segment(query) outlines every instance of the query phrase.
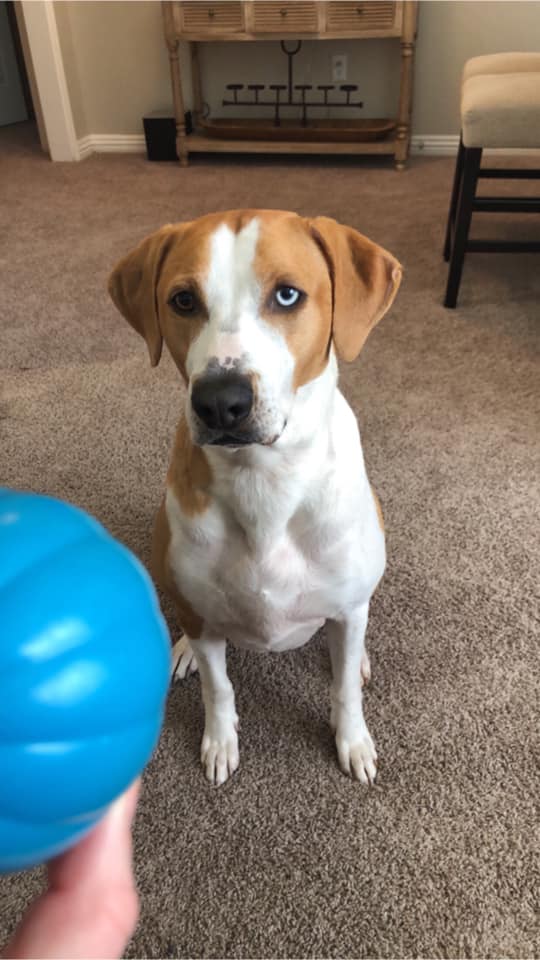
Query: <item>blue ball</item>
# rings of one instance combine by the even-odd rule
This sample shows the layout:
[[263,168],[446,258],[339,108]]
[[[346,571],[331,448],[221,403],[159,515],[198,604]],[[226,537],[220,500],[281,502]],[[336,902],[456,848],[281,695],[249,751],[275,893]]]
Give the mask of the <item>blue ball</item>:
[[136,558],[84,511],[52,498],[0,489],[0,871],[7,872],[42,863],[75,843],[100,819],[110,804],[142,771],[158,741],[168,686],[171,654],[169,636],[150,577]]

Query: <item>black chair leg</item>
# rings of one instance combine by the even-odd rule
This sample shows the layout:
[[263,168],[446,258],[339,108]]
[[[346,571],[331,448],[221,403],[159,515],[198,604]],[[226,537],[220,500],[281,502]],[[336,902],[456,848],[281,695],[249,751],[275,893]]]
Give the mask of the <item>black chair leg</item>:
[[477,180],[481,162],[482,148],[463,148],[463,171],[456,211],[456,216],[453,241],[451,248],[450,262],[444,306],[455,309],[457,301],[473,208],[473,202],[475,197]]
[[448,262],[450,258],[452,237],[453,228],[455,223],[455,219],[463,168],[464,148],[461,135],[456,159],[454,179],[448,217],[447,227],[443,255],[445,261]]

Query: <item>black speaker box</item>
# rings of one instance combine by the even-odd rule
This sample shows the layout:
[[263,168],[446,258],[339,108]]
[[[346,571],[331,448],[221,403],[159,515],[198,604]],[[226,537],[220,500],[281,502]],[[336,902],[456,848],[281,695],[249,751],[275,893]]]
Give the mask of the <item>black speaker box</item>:
[[[155,111],[143,117],[143,123],[148,161],[173,161],[178,160],[176,149],[176,126],[174,117],[169,111]],[[191,112],[185,113],[186,133],[192,133]]]

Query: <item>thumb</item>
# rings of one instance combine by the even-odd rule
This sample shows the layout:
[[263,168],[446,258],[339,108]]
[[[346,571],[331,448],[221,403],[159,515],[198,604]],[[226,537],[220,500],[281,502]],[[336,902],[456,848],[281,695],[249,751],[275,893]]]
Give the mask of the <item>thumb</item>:
[[29,910],[4,953],[5,958],[65,958],[94,960],[120,957],[136,926],[138,915],[138,898],[133,877],[131,831],[140,785],[138,780],[110,809],[100,823],[76,846],[49,864],[49,888]]

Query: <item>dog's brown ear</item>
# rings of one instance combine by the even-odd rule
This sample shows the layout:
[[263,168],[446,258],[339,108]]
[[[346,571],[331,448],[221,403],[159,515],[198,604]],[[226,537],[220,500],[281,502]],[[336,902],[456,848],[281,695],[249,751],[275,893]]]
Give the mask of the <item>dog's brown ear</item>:
[[401,281],[402,267],[391,254],[352,228],[343,226],[331,218],[317,217],[310,221],[312,234],[326,259],[332,282],[333,298],[333,317],[332,336],[338,356],[346,361],[352,361],[357,357],[370,331],[384,315],[393,302]]
[[169,225],[162,228],[145,239],[116,265],[109,278],[108,291],[116,307],[125,318],[146,341],[152,366],[156,366],[161,356],[162,348],[162,335],[159,324],[157,300],[156,296],[158,279],[175,228]]

